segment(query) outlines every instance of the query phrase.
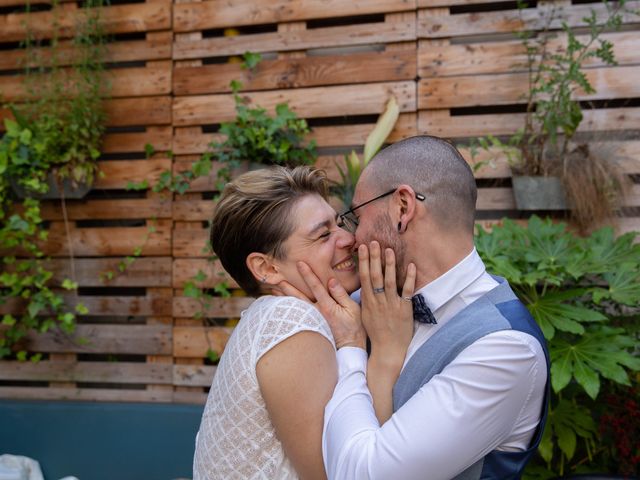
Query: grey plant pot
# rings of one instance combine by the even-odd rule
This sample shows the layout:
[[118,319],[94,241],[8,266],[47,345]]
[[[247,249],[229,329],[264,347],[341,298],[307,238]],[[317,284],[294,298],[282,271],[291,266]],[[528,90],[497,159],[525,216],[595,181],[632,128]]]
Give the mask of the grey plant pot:
[[519,210],[568,210],[568,205],[566,199],[565,190],[561,182],[559,177],[525,176],[512,176],[512,184],[516,205]]
[[42,200],[53,199],[81,199],[91,190],[91,185],[86,183],[74,184],[69,179],[65,179],[59,184],[53,173],[49,173],[47,177],[47,181],[49,188],[48,192],[41,194],[27,191],[18,181],[12,178],[10,181],[12,189],[18,198],[23,199],[30,197]]

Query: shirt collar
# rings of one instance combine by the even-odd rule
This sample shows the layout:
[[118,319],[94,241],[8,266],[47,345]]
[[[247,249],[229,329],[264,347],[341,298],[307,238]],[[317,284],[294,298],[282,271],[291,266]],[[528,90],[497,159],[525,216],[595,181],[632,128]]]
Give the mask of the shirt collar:
[[426,285],[416,292],[422,294],[429,308],[434,312],[460,293],[483,274],[485,271],[485,265],[474,247],[470,253],[456,265],[442,275]]

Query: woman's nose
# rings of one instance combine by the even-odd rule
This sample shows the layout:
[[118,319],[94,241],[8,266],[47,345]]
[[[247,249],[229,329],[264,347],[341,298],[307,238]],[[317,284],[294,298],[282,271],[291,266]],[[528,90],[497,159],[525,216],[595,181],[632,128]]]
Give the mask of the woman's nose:
[[351,233],[341,229],[338,240],[337,245],[340,248],[347,248],[351,249],[355,242],[355,236]]

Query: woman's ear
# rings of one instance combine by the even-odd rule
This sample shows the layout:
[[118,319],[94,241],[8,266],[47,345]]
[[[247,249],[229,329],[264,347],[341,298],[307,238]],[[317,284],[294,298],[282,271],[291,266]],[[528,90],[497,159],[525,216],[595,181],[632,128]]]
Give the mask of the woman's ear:
[[283,278],[273,260],[269,255],[257,252],[252,252],[247,256],[246,263],[248,269],[250,270],[254,277],[259,283],[267,285],[275,285],[281,282]]

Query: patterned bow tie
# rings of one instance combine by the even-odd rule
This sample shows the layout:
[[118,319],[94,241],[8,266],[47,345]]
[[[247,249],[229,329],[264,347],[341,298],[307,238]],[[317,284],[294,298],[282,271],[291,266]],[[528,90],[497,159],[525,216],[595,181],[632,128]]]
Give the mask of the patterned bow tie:
[[417,294],[412,297],[413,313],[414,320],[420,323],[427,324],[438,324],[432,312],[425,302],[424,298],[421,294]]

